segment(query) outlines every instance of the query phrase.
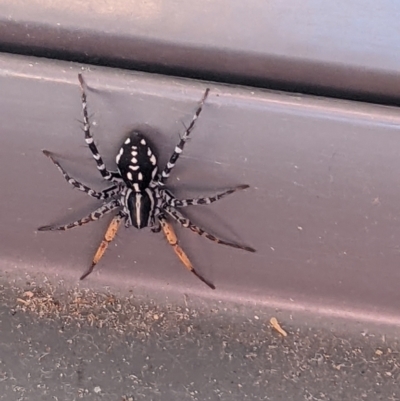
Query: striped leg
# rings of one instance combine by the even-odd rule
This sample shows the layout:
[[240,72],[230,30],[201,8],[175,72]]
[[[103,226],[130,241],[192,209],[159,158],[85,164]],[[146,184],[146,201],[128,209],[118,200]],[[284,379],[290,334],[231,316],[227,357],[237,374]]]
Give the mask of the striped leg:
[[159,183],[164,183],[170,175],[171,171],[175,165],[176,162],[183,150],[185,144],[188,139],[189,135],[193,128],[195,123],[201,112],[205,101],[207,97],[209,92],[209,88],[207,88],[202,98],[199,106],[194,115],[192,120],[181,139],[178,144],[175,148],[174,152],[170,158],[170,159],[160,176]]
[[103,205],[87,216],[74,222],[61,226],[43,226],[37,229],[40,231],[63,231],[77,227],[99,219],[105,215],[105,214],[109,213],[119,207],[120,207],[120,203],[117,199]]
[[58,169],[62,174],[66,181],[70,184],[75,188],[86,193],[90,196],[97,199],[101,200],[105,200],[116,195],[119,191],[118,189],[118,185],[114,185],[100,192],[98,192],[79,182],[70,176],[62,167],[53,157],[52,153],[46,150],[43,150],[43,153],[56,165]]
[[200,235],[205,237],[210,240],[220,244],[228,246],[239,249],[245,250],[251,252],[255,252],[255,249],[247,246],[234,243],[223,240],[205,231],[201,228],[195,225],[188,219],[184,217],[181,213],[176,210],[172,208],[167,207],[165,210],[170,216],[180,223],[183,227],[188,228],[192,231]]
[[170,245],[173,247],[174,251],[185,267],[198,278],[212,289],[215,289],[215,286],[199,274],[194,268],[186,254],[179,245],[177,237],[171,224],[167,222],[164,216],[160,215],[158,217],[163,231]]
[[120,212],[113,218],[105,233],[104,237],[93,258],[91,266],[88,269],[80,278],[81,281],[86,278],[90,274],[91,274],[97,264],[103,256],[110,243],[115,237],[119,228],[124,217],[124,213]]
[[118,172],[112,172],[108,171],[102,159],[94,142],[93,137],[90,132],[90,124],[88,115],[87,104],[87,99],[85,91],[85,83],[82,74],[78,74],[78,78],[80,83],[83,114],[84,131],[85,135],[85,140],[96,162],[98,170],[104,179],[111,181],[118,182],[122,182],[122,178],[120,176]]
[[181,200],[173,198],[169,203],[171,207],[185,207],[195,205],[207,205],[217,201],[231,194],[232,194],[238,190],[243,190],[248,188],[248,185],[241,185],[210,197],[198,198]]

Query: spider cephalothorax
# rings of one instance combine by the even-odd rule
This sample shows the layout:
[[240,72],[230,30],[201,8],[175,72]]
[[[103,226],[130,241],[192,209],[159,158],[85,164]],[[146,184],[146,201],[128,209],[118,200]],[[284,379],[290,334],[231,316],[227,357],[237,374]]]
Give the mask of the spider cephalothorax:
[[184,227],[215,242],[232,247],[254,252],[253,248],[220,239],[198,227],[180,213],[177,209],[193,205],[210,204],[238,190],[246,189],[249,185],[241,185],[210,197],[180,200],[165,188],[165,183],[181,153],[208,96],[209,89],[206,90],[191,122],[181,138],[167,164],[160,174],[158,171],[157,158],[148,140],[142,133],[134,131],[124,141],[116,157],[117,171],[108,171],[97,149],[90,131],[84,80],[80,73],[78,76],[81,87],[85,140],[96,162],[98,170],[105,180],[112,182],[111,186],[99,192],[92,189],[70,177],[49,151],[43,150],[44,154],[51,159],[71,185],[95,198],[103,201],[103,205],[87,216],[81,219],[63,226],[48,226],[40,227],[39,231],[67,230],[98,219],[113,211],[118,211],[110,224],[89,268],[81,277],[82,280],[90,274],[103,255],[109,244],[114,238],[121,223],[125,222],[126,227],[133,226],[139,229],[149,226],[155,233],[162,229],[168,241],[173,247],[175,252],[187,269],[214,290],[214,285],[201,276],[193,267],[187,256],[179,245],[172,226],[167,220],[167,216],[178,222]]

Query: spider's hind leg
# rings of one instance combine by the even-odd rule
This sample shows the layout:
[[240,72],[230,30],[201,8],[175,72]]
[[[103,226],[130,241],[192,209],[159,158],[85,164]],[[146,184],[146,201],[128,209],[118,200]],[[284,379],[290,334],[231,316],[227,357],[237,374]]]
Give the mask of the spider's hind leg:
[[163,231],[169,243],[173,248],[176,254],[186,268],[203,282],[212,289],[215,289],[215,286],[199,274],[194,268],[188,257],[181,247],[179,246],[177,237],[171,224],[167,222],[164,216],[160,215],[158,218],[160,222]]
[[104,237],[97,250],[93,258],[91,266],[87,270],[80,278],[80,280],[85,279],[88,275],[92,273],[93,269],[103,256],[106,250],[111,242],[115,237],[119,228],[124,217],[124,213],[120,212],[113,218],[106,231]]
[[155,223],[153,227],[151,227],[151,231],[154,233],[159,233],[161,231],[162,227],[161,222],[160,224],[160,219],[157,218]]

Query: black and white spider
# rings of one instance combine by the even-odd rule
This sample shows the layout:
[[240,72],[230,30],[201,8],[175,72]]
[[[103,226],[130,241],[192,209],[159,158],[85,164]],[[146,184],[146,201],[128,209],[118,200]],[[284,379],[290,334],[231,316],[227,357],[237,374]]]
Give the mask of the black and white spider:
[[158,232],[162,229],[168,241],[173,247],[175,252],[187,269],[194,274],[211,288],[215,289],[214,285],[201,276],[193,267],[189,259],[180,246],[172,226],[167,222],[167,217],[171,218],[179,223],[184,227],[217,243],[248,251],[255,252],[253,248],[220,239],[195,225],[177,210],[186,206],[210,204],[238,190],[246,189],[249,185],[241,185],[209,197],[179,200],[165,187],[165,183],[176,163],[202,109],[210,89],[206,90],[190,124],[181,138],[167,164],[160,174],[158,170],[157,159],[150,145],[144,135],[136,131],[132,132],[126,139],[116,157],[118,171],[108,171],[98,151],[91,133],[87,107],[87,101],[83,76],[78,74],[81,91],[85,140],[97,164],[97,168],[104,179],[110,181],[112,185],[100,192],[94,190],[72,178],[60,165],[49,151],[43,150],[44,154],[52,160],[69,184],[92,197],[104,201],[103,205],[85,217],[66,225],[58,226],[40,226],[39,231],[67,230],[99,219],[109,212],[118,211],[110,224],[89,268],[81,277],[82,280],[90,274],[103,255],[109,244],[115,236],[120,225],[124,221],[126,227],[133,226],[139,229],[149,227],[154,232]]

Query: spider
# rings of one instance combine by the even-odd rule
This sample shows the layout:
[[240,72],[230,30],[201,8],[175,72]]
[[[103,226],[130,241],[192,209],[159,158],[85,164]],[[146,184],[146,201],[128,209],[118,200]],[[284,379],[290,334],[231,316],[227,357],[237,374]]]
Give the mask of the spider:
[[90,125],[87,106],[87,99],[85,89],[86,85],[82,75],[78,74],[81,91],[81,97],[83,113],[83,128],[86,142],[97,165],[98,170],[104,179],[111,182],[111,186],[99,192],[94,190],[72,178],[55,159],[51,152],[43,150],[44,154],[55,164],[67,182],[77,189],[103,202],[101,206],[87,216],[68,224],[59,226],[44,226],[37,229],[41,231],[54,231],[71,229],[99,219],[105,215],[114,211],[118,211],[107,228],[105,235],[93,258],[92,263],[80,278],[82,280],[91,273],[104,254],[109,244],[115,237],[120,226],[123,221],[126,227],[133,226],[139,229],[148,227],[154,232],[162,231],[178,257],[187,269],[212,289],[216,289],[214,285],[197,272],[187,256],[180,246],[172,225],[168,222],[167,218],[174,220],[186,228],[217,243],[251,252],[256,252],[253,248],[220,239],[192,223],[188,218],[184,217],[178,209],[189,206],[210,204],[223,198],[237,191],[247,189],[249,185],[241,185],[208,197],[181,200],[177,198],[164,186],[178,159],[201,112],[209,92],[207,88],[193,117],[191,122],[184,133],[164,169],[159,173],[157,163],[157,159],[146,137],[138,131],[131,132],[122,145],[116,157],[117,171],[108,171],[99,153],[90,130]]

